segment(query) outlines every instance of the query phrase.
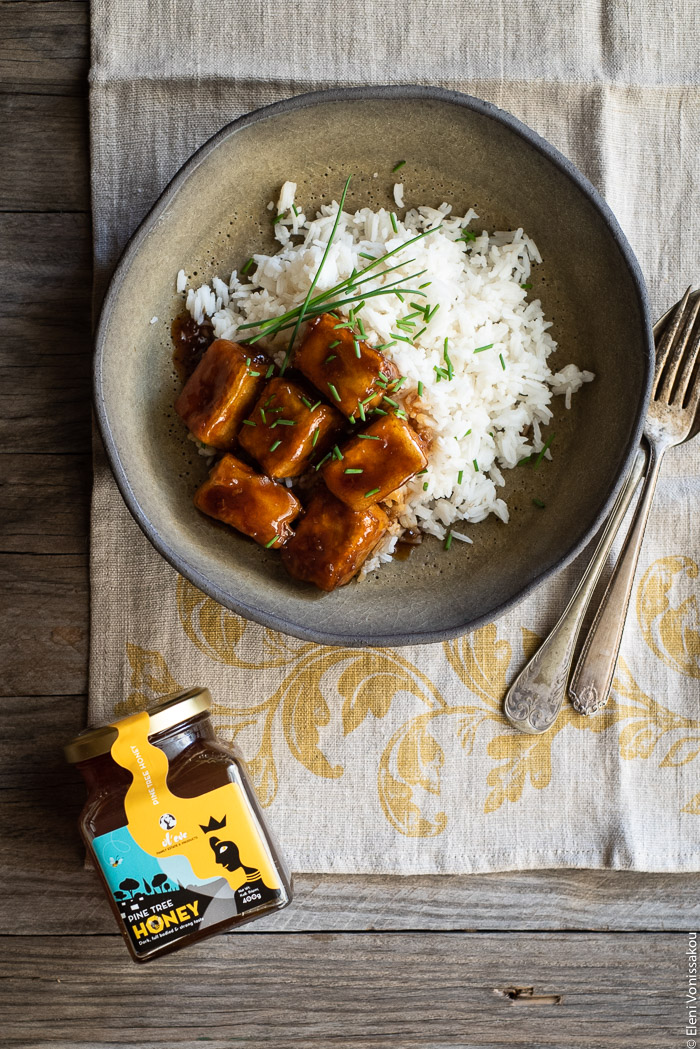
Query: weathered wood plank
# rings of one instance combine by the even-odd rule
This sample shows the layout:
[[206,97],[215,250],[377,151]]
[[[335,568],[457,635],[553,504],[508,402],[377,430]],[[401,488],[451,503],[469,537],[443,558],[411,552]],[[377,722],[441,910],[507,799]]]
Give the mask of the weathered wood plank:
[[4,668],[0,684],[0,695],[78,694],[86,691],[87,681],[88,593],[88,560],[86,554],[2,554],[0,558],[0,664]]
[[[653,875],[622,872],[561,870],[471,876],[389,877],[304,875],[297,878],[294,906],[250,928],[281,932],[345,930],[503,930],[514,929],[683,930],[700,923],[700,875]],[[94,874],[83,869],[83,850],[75,824],[85,796],[79,775],[62,761],[61,745],[84,726],[86,705],[85,696],[8,697],[0,700],[0,714],[5,728],[0,744],[0,824],[7,829],[4,869],[0,874],[0,929],[10,922],[16,934],[104,934],[114,932],[113,920]]]
[[0,553],[65,554],[83,553],[87,551],[89,516],[88,512],[92,473],[90,455],[47,455],[29,454],[4,455],[0,457]]
[[0,132],[3,144],[3,162],[0,166],[0,211],[88,211],[90,206],[87,122],[87,99],[81,98],[5,93],[0,90]]
[[3,289],[0,310],[3,339],[0,348],[0,446],[4,452],[87,453],[90,440],[90,313],[91,273],[90,216],[75,214],[0,214],[0,285]]
[[86,94],[89,63],[89,5],[87,0],[46,0],[39,4],[25,0],[0,0],[0,92],[23,92],[75,95]]
[[683,1044],[680,980],[687,940],[683,935],[491,934],[328,934],[277,936],[255,934],[221,937],[152,963],[146,970],[131,963],[119,938],[4,938],[0,966],[4,1045],[8,1046],[105,1049],[109,1046],[199,1046],[204,1042],[213,1047],[273,1045],[303,1049],[352,1044],[353,1049],[523,1047],[666,1049]]

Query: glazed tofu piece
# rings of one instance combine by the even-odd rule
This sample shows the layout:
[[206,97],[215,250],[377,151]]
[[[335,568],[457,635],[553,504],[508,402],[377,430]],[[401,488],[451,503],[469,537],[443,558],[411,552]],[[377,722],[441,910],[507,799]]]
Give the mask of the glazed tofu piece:
[[341,432],[346,423],[341,414],[318,398],[316,392],[280,377],[271,380],[265,387],[249,417],[243,420],[238,443],[258,462],[265,473],[274,478],[289,478],[299,476],[306,468],[312,456],[322,457]]
[[291,525],[301,510],[301,505],[289,489],[256,472],[232,455],[225,455],[212,470],[208,478],[195,493],[194,503],[203,513],[220,520],[252,538],[262,546],[281,548],[292,534]]
[[175,410],[195,436],[204,443],[223,450],[231,450],[242,422],[247,415],[266,380],[266,376],[271,363],[264,354],[228,340],[218,339],[211,344],[182,390],[175,404]]
[[325,314],[310,322],[306,335],[295,356],[295,365],[333,405],[349,418],[360,418],[380,403],[385,395],[390,395],[391,384],[400,378],[396,366],[377,350],[355,337],[339,318],[331,314]]
[[329,490],[353,510],[361,510],[384,498],[426,466],[427,462],[424,442],[405,420],[392,414],[377,418],[363,433],[359,433],[339,449],[343,459],[332,459],[321,468],[322,476]]
[[349,582],[354,576],[385,533],[389,525],[389,518],[379,506],[369,506],[360,512],[354,512],[327,491],[321,491],[314,496],[306,513],[282,553],[283,561],[290,574],[297,579],[312,583],[324,591],[330,591]]

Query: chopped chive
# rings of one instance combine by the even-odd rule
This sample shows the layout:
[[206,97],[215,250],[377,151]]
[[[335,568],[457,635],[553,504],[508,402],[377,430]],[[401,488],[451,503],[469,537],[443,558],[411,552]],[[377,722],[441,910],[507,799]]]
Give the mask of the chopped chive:
[[278,419],[275,424],[284,425],[296,425],[296,420]]
[[328,349],[333,349],[339,345],[340,345],[342,340],[338,339],[332,342],[328,345]]
[[248,374],[253,377],[258,377],[262,374],[260,373],[261,372],[248,370]]
[[315,467],[315,470],[318,471],[325,462],[330,458],[331,454],[330,452],[323,457]]
[[463,469],[458,472],[457,482],[458,484],[462,484],[463,478]]
[[401,341],[410,345],[414,341],[406,336],[396,333],[392,332],[391,335],[394,340]]
[[274,371],[274,364],[271,364],[267,369],[265,377],[269,378],[273,375]]
[[476,348],[473,352],[475,353],[479,353],[489,349],[493,347],[493,343]]
[[425,474],[428,472],[428,468],[427,467],[417,473],[416,476],[420,476]]
[[431,286],[432,281],[428,281],[423,284],[419,285],[419,290],[421,290],[427,287]]
[[397,392],[406,381],[406,376],[401,376],[391,384],[393,388],[393,392]]
[[312,412],[316,410],[321,404],[321,400],[319,400],[313,404],[310,408],[309,410]]
[[387,416],[388,414],[386,411],[378,407],[373,409],[374,413],[382,416]]
[[252,358],[248,357],[246,359],[246,368],[249,368],[251,364],[251,359]]
[[340,450],[338,445],[336,444],[333,448],[332,452],[333,456],[336,460],[340,461],[344,458],[342,453]]
[[395,408],[399,408],[401,406],[396,401],[386,395],[383,395],[382,400],[386,402]]
[[341,322],[334,325],[334,330],[349,329],[353,326],[347,322]]
[[378,435],[363,434],[359,434],[356,436],[360,439],[367,439],[378,440],[380,439]]
[[479,467],[478,463],[476,459],[474,459],[473,462],[473,464],[475,472],[479,472]]
[[394,293],[399,299],[404,304],[405,300],[403,296],[399,291],[395,291]]
[[532,501],[533,505],[541,509],[544,509],[546,504],[541,500],[537,498],[533,498]]
[[361,357],[361,351],[358,339],[354,337],[353,342],[355,355],[359,360]]
[[395,341],[387,343],[375,346],[376,351],[382,351],[390,348],[395,345]]
[[349,417],[348,421],[349,421],[351,425],[355,425],[356,421],[354,414],[353,414]]
[[462,240],[466,243],[475,241],[476,235],[473,231],[464,230],[461,235],[458,239]]
[[268,549],[274,545],[279,537],[276,534],[269,542],[265,544],[265,548]]
[[402,409],[396,409],[394,413],[395,415],[396,416],[403,419],[407,418],[406,412]]
[[424,386],[423,382],[419,381],[417,385],[417,388],[418,396],[421,397],[423,396]]
[[363,468],[346,468],[344,472],[346,474],[350,474],[354,475],[363,473]]
[[449,356],[448,349],[448,338],[446,337],[444,341],[443,356],[448,368],[448,379],[451,380],[454,376],[454,370],[453,365]]
[[242,424],[255,427],[256,423],[253,421],[248,419],[244,419]]
[[320,434],[320,429],[317,428],[314,432],[312,440],[312,448],[315,447],[318,441]]
[[505,361],[504,362],[503,354],[499,352],[499,357],[502,368],[505,372],[506,368]]
[[551,445],[555,437],[555,434],[552,434],[538,454],[534,462],[533,466],[536,470],[544,457],[546,452]]
[[398,228],[396,215],[392,212],[390,215],[392,227],[394,232],[398,234]]
[[304,396],[303,395],[300,399],[302,403],[306,408],[310,410],[311,408],[311,402]]
[[367,259],[371,261],[376,261],[377,257],[372,255],[368,253],[360,252],[359,257]]
[[364,405],[360,402],[358,405],[358,414],[362,422],[366,421],[366,415]]
[[427,330],[424,326],[414,337],[414,341],[417,341],[425,332]]
[[299,214],[300,213],[295,204],[292,204],[292,209],[296,218]]
[[452,543],[452,534],[450,530],[447,535],[444,545],[444,549],[448,552],[450,548]]
[[427,491],[429,487],[429,481],[428,483],[427,481],[423,483],[423,491]]
[[241,274],[247,274],[254,264],[254,260],[251,256],[244,265],[241,270]]
[[282,442],[278,438],[270,447],[268,451],[273,452],[280,446]]
[[380,488],[378,487],[365,492],[364,498],[368,498],[380,492]]
[[265,403],[264,407],[267,408],[274,399],[274,395],[271,395],[267,400]]
[[329,382],[328,386],[334,399],[339,402],[341,398],[339,394],[335,385]]
[[262,422],[265,424],[267,423],[266,414],[264,408],[260,408],[260,410],[259,410]]
[[406,163],[406,160],[400,160],[400,161],[396,163],[394,167],[392,169],[392,173],[394,173],[401,169]]
[[324,364],[330,363],[332,360],[336,359],[337,355],[333,354],[331,354],[325,359]]
[[385,375],[381,370],[380,372],[379,370],[377,378],[385,382],[389,382],[389,376]]
[[533,461],[534,454],[532,454],[518,461],[517,466],[521,466],[529,464]]
[[284,219],[285,215],[285,213],[279,213],[274,220],[273,225],[277,224],[279,222]]
[[462,439],[471,434],[472,430],[472,428],[469,429],[469,430],[465,432]]
[[523,290],[529,290],[533,287],[532,283],[526,282],[525,283],[521,283],[520,286]]
[[361,318],[357,317],[357,325],[360,335],[362,339],[366,339],[367,337],[365,329]]

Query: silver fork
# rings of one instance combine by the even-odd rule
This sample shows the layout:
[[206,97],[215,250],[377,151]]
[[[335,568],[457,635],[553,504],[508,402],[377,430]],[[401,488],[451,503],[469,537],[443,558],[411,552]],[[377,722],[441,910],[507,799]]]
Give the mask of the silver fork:
[[644,427],[644,433],[650,449],[649,461],[644,485],[627,538],[581,652],[569,686],[569,695],[576,710],[583,714],[592,714],[607,702],[613,680],[640,551],[663,457],[667,449],[683,442],[692,435],[700,401],[700,377],[693,379],[700,351],[700,325],[696,325],[700,308],[700,291],[691,292],[690,287],[673,312],[658,347],[653,391]]

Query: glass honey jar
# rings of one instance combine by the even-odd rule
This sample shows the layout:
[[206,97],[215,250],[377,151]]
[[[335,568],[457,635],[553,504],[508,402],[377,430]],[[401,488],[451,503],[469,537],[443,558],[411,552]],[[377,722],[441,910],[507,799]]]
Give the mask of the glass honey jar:
[[67,761],[76,765],[85,779],[89,794],[80,818],[80,829],[133,959],[141,962],[282,909],[292,900],[291,875],[266,825],[239,751],[217,739],[210,719],[211,695],[207,689],[196,688],[167,696],[153,708],[81,733],[64,748]]

